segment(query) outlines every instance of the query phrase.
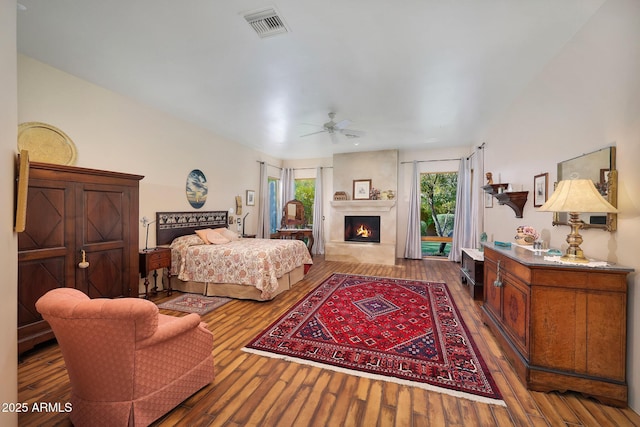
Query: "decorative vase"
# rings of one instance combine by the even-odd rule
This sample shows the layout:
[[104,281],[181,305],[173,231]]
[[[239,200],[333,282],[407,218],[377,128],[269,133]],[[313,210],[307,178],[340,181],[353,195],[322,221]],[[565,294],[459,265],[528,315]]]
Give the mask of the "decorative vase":
[[515,235],[515,242],[521,245],[531,245],[533,244],[535,240],[534,236],[522,233],[519,233]]
[[515,238],[516,243],[522,245],[532,245],[538,239],[539,235],[537,231],[533,227],[527,226],[518,226],[517,231]]

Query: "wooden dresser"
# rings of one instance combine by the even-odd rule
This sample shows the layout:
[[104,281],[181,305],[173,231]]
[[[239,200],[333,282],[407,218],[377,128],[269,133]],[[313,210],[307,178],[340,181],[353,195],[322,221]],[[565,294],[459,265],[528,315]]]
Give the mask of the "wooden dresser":
[[626,361],[627,284],[626,275],[634,270],[618,266],[596,267],[576,266],[544,260],[544,255],[521,247],[504,248],[488,244],[484,248],[484,293],[483,320],[493,332],[520,379],[529,389],[539,391],[576,391],[595,398],[604,403],[616,406],[627,406]]
[[[35,309],[37,299],[51,289],[61,287],[77,288],[92,298],[103,297],[111,298],[128,296],[137,297],[139,284],[138,271],[138,253],[139,225],[138,216],[139,182],[143,176],[35,162],[30,164],[27,200],[26,230],[18,235],[18,352],[22,353],[39,343],[54,338],[51,329]],[[81,264],[84,252],[87,264]]]

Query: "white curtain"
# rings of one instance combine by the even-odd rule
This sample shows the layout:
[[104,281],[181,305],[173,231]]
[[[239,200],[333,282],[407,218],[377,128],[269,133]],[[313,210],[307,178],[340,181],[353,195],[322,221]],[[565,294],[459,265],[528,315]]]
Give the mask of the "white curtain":
[[484,192],[483,188],[485,175],[484,168],[484,145],[477,148],[471,157],[471,168],[473,172],[471,192],[472,204],[472,213],[471,240],[472,248],[480,248],[480,236],[484,229]]
[[409,211],[408,216],[408,222],[404,257],[411,259],[422,259],[420,224],[420,186],[418,168],[418,162],[414,160],[413,163],[412,179],[410,185]]
[[281,172],[281,184],[282,188],[281,195],[281,206],[284,207],[287,202],[295,198],[295,186],[294,169],[290,168],[283,168]]
[[484,166],[483,149],[478,149],[468,158],[461,158],[458,174],[458,182],[452,246],[448,259],[457,262],[461,262],[461,248],[477,248],[479,245],[479,239],[482,227],[483,217],[483,201],[481,189],[484,172]]
[[313,211],[313,232],[314,244],[312,250],[314,255],[324,254],[324,226],[323,203],[323,169],[319,166],[316,170],[316,176],[314,200]]
[[270,233],[269,192],[267,166],[266,162],[260,162],[260,178],[258,202],[258,207],[259,209],[258,216],[257,238],[270,238]]

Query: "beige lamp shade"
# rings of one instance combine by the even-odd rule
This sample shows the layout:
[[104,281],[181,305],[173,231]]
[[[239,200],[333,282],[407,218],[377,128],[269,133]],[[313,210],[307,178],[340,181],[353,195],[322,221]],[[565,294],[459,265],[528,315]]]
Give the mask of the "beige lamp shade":
[[586,179],[578,179],[574,180],[564,180],[559,182],[554,192],[548,200],[539,209],[539,211],[594,213],[599,212],[614,213],[619,211],[616,208],[603,198],[594,185],[592,180]]

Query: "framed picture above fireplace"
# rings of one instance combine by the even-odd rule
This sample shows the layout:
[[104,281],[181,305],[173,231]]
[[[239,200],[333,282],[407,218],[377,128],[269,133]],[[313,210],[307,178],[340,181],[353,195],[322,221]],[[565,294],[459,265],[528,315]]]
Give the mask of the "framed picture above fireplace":
[[353,180],[353,200],[368,200],[370,197],[371,183],[371,179],[361,179],[357,180]]

